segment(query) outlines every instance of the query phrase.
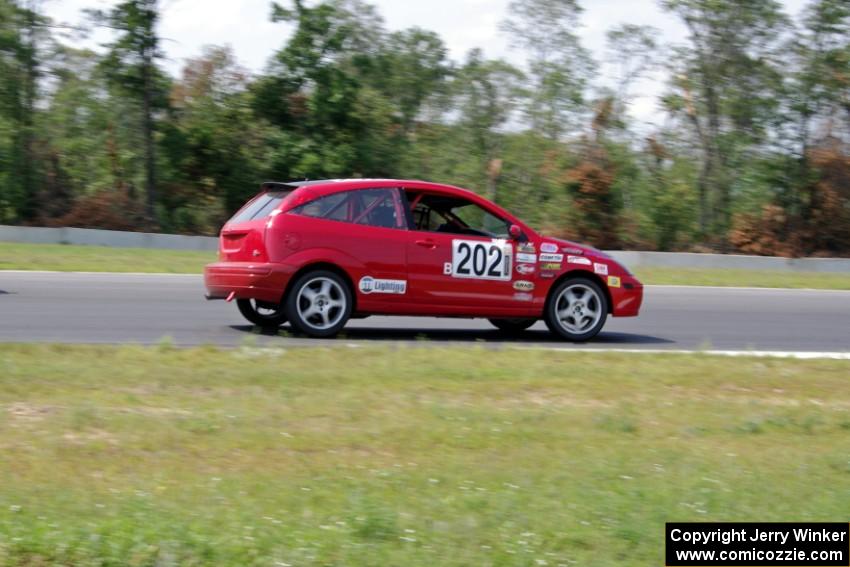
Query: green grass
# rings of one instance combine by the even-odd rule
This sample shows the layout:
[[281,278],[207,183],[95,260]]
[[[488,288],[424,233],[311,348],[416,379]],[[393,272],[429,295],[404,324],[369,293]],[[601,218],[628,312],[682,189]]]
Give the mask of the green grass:
[[815,289],[850,290],[850,273],[781,272],[762,270],[720,269],[703,269],[645,267],[634,270],[636,275],[644,284],[722,286],[761,287]]
[[0,270],[28,270],[114,272],[177,273],[201,273],[204,265],[216,259],[216,252],[185,251],[133,248],[118,248],[91,246],[9,243],[0,241]]
[[[109,272],[200,273],[204,265],[215,260],[215,253],[205,252],[112,248],[92,246],[21,244],[0,242],[0,269]],[[636,269],[636,275],[646,284],[776,287],[850,290],[850,274],[792,273],[746,270],[647,268]]]
[[850,508],[850,366],[847,362],[717,358],[704,355],[639,355],[469,349],[175,349],[164,343],[158,347],[0,346],[0,565],[595,565],[663,565],[663,526],[665,521],[842,521]]

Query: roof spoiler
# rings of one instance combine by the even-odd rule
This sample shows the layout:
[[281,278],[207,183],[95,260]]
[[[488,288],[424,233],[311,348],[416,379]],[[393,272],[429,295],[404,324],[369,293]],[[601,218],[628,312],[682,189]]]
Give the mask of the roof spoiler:
[[295,184],[281,182],[267,181],[261,184],[261,191],[291,191],[297,189],[299,186]]

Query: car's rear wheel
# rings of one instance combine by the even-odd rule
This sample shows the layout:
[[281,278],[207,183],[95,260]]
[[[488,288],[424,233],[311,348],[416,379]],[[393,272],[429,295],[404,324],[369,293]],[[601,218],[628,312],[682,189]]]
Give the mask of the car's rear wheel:
[[586,341],[596,336],[605,324],[608,310],[608,304],[606,295],[598,284],[592,280],[584,278],[575,278],[566,280],[556,286],[551,292],[545,311],[545,322],[552,332],[564,339],[577,342]]
[[249,322],[262,327],[278,327],[286,322],[286,317],[283,305],[251,299],[238,299],[236,302],[240,312]]
[[317,270],[303,275],[294,283],[285,301],[287,318],[296,330],[313,337],[332,337],[342,329],[351,315],[352,307],[352,299],[351,292],[346,282],[334,272],[323,270]]
[[508,318],[504,319],[489,319],[490,323],[492,324],[504,333],[515,334],[524,331],[536,323],[537,319],[517,318]]

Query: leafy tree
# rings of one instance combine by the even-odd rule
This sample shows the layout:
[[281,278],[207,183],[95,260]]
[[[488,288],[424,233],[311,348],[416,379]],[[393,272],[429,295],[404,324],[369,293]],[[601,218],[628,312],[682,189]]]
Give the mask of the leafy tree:
[[37,213],[35,195],[38,179],[38,165],[36,157],[36,133],[34,128],[40,69],[38,57],[39,41],[45,20],[37,11],[35,2],[24,3],[12,0],[0,0],[0,70],[4,79],[0,85],[0,116],[5,116],[11,131],[11,138],[8,148],[9,155],[6,159],[8,171],[4,181],[6,198],[0,201],[0,215],[3,208],[2,201],[6,201],[6,206],[14,210],[14,215],[25,220],[32,220]]
[[834,135],[836,123],[843,123],[846,134],[850,133],[850,59],[850,4],[840,0],[816,0],[807,7],[803,22],[804,28],[799,37],[798,48],[801,60],[798,86],[809,106],[806,110],[807,116],[818,115],[826,121],[822,124],[825,136]]
[[89,12],[95,21],[116,31],[118,36],[107,46],[109,51],[101,64],[111,85],[117,94],[124,96],[140,104],[139,121],[143,142],[146,204],[146,210],[149,222],[154,223],[156,218],[157,186],[155,124],[155,110],[164,108],[167,104],[165,84],[167,80],[157,67],[156,60],[162,57],[156,27],[159,16],[157,0],[124,0],[107,12],[96,10]]
[[672,65],[672,91],[665,101],[668,110],[683,119],[683,125],[692,131],[702,167],[698,181],[699,203],[699,227],[704,237],[724,234],[729,225],[732,206],[731,197],[735,179],[735,170],[753,157],[747,152],[767,137],[768,129],[775,120],[779,102],[781,33],[787,21],[778,2],[773,0],[662,0],[662,7],[680,17],[688,31],[687,45],[676,50]]
[[683,249],[690,243],[697,222],[698,212],[696,193],[694,189],[698,166],[687,156],[676,150],[681,144],[674,133],[662,132],[646,137],[643,155],[644,168],[647,172],[647,183],[638,186],[635,202],[635,209],[645,216],[646,221],[641,233],[652,242],[649,247],[664,251]]
[[215,232],[217,224],[222,222],[226,210],[236,210],[256,191],[257,183],[262,179],[264,167],[260,159],[265,154],[269,133],[255,121],[248,96],[249,73],[238,65],[230,48],[205,47],[201,56],[187,61],[178,80],[174,82],[170,96],[170,121],[161,127],[163,133],[161,148],[168,157],[169,191],[163,197],[165,208],[161,215],[167,224],[179,231]]
[[417,27],[390,34],[386,42],[381,48],[372,67],[369,79],[392,104],[397,110],[399,123],[404,134],[412,132],[416,119],[429,97],[445,93],[448,78],[452,70],[447,58],[447,50],[441,38],[435,33]]
[[509,18],[503,22],[502,29],[511,37],[513,45],[529,52],[528,75],[530,82],[530,96],[525,110],[532,128],[552,140],[558,140],[568,131],[569,127],[577,125],[581,113],[585,110],[584,103],[585,90],[592,72],[592,61],[589,54],[581,45],[574,31],[577,27],[581,9],[576,0],[512,0],[509,6]]
[[474,49],[467,56],[465,64],[460,68],[453,86],[457,108],[461,116],[459,124],[469,138],[472,153],[478,161],[481,179],[486,179],[488,197],[493,200],[497,199],[498,183],[502,166],[500,151],[502,136],[499,131],[510,119],[517,104],[521,99],[521,72],[506,62],[485,60],[480,50]]
[[657,67],[659,46],[656,39],[660,31],[652,27],[626,23],[607,30],[606,36],[609,62],[617,68],[613,93],[615,103],[613,120],[621,127],[625,127],[627,107],[630,101],[630,89],[635,82],[645,77]]
[[832,137],[850,136],[850,4],[836,0],[814,0],[805,10],[801,28],[792,42],[795,68],[786,78],[786,99],[788,111],[787,134],[783,139],[791,142],[783,145],[787,166],[782,172],[785,178],[779,198],[779,205],[805,219],[810,219],[813,196],[804,190],[816,186],[815,179],[816,173],[811,166],[810,154],[818,145]]
[[850,222],[850,189],[843,171],[848,162],[847,138],[850,133],[850,104],[850,7],[844,2],[829,0],[814,0],[805,9],[802,20],[791,42],[789,68],[784,74],[784,120],[778,131],[779,142],[772,156],[763,162],[765,174],[773,188],[758,209],[736,215],[731,236],[736,248],[753,253],[791,255],[808,254],[816,251],[834,253],[847,249],[850,239],[847,227]]
[[285,46],[276,53],[266,75],[260,79],[254,89],[254,108],[258,115],[268,120],[286,133],[280,141],[273,170],[283,177],[315,177],[348,175],[359,170],[368,157],[357,144],[370,125],[359,113],[363,70],[370,65],[384,32],[374,11],[357,2],[324,2],[309,8],[299,0],[294,0],[292,9],[273,4],[272,20],[295,24],[294,33]]
[[45,220],[63,215],[75,197],[115,188],[127,191],[126,158],[118,153],[115,142],[116,132],[111,119],[112,103],[99,97],[103,79],[98,70],[99,58],[93,51],[58,45],[50,54],[49,62],[45,67],[45,74],[50,77],[51,88],[48,103],[37,119],[38,130],[50,133],[49,143],[44,146],[46,172],[43,190],[39,195],[41,217]]

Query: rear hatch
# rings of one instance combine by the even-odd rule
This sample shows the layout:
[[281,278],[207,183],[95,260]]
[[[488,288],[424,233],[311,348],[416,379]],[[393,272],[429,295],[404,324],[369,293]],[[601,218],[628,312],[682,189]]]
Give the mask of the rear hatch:
[[260,262],[268,261],[264,240],[266,225],[273,212],[278,209],[284,200],[295,188],[285,190],[271,190],[263,191],[252,199],[235,214],[223,227],[220,234],[220,243],[219,256],[222,261]]

